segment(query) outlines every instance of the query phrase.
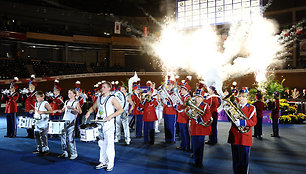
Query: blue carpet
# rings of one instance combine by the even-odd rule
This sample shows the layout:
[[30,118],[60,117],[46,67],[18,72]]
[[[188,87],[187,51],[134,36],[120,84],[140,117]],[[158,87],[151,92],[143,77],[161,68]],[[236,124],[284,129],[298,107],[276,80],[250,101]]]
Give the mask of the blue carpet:
[[[154,145],[147,145],[143,144],[143,139],[138,139],[132,138],[132,142],[130,146],[125,146],[123,142],[115,145],[116,149],[115,166],[112,173],[155,174],[169,174],[173,173],[177,174],[184,173],[232,173],[231,148],[227,142],[227,138],[230,125],[228,122],[218,122],[218,133],[219,143],[214,146],[205,145],[204,156],[204,169],[198,169],[191,166],[193,160],[189,157],[190,153],[180,151],[176,150],[176,146],[179,146],[179,138],[176,144],[168,145],[163,144],[164,132],[157,133]],[[78,157],[76,160],[62,159],[58,159],[57,155],[61,154],[60,138],[53,138],[49,139],[50,154],[46,156],[31,154],[35,147],[35,141],[32,139],[24,138],[26,135],[26,129],[18,129],[17,138],[6,138],[2,137],[6,134],[6,117],[0,116],[0,173],[7,174],[27,174],[56,173],[75,174],[106,173],[106,170],[95,170],[94,167],[98,164],[99,154],[99,147],[95,142],[85,143],[77,140]],[[263,127],[264,136],[262,141],[253,138],[253,146],[251,149],[250,172],[254,174],[275,173],[279,174],[286,173],[294,174],[305,173],[306,169],[306,140],[305,136],[306,132],[306,125],[280,125],[280,132],[281,138],[275,138],[269,137],[272,129],[270,124],[264,124]],[[134,137],[134,131],[130,134]]]

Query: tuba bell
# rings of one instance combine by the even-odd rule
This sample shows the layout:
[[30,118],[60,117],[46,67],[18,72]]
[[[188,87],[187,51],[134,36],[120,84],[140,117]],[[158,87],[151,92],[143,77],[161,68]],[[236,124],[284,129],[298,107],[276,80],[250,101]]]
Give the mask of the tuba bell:
[[[193,103],[191,99],[187,99],[186,103],[184,104],[188,107],[185,108],[185,112],[187,116],[188,116],[192,119],[196,120],[202,115],[205,113],[205,110],[203,110],[196,106],[195,103]],[[207,122],[197,123],[205,127],[209,127],[212,123],[213,122],[213,118],[211,116],[210,120],[206,121]]]
[[247,133],[250,129],[250,127],[244,126],[238,126],[238,127],[234,124],[236,120],[240,119],[247,120],[250,118],[246,117],[242,110],[238,104],[233,94],[229,94],[228,96],[223,99],[224,104],[223,107],[223,108],[227,115],[229,119],[237,129],[240,133]]

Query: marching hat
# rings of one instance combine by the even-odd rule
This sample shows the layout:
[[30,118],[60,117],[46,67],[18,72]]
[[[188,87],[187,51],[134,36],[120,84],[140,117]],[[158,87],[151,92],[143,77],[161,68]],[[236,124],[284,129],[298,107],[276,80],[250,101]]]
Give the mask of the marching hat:
[[171,76],[169,74],[167,77],[167,85],[171,85],[170,84],[174,85],[175,83],[174,79],[171,79]]
[[216,91],[216,88],[213,86],[208,87],[214,91]]
[[184,84],[183,82],[182,88],[184,88],[188,91],[192,90],[191,89],[190,85],[186,82]]
[[205,91],[200,89],[197,89],[195,95],[196,96],[197,96],[205,98]]
[[146,82],[146,86],[149,87],[153,86],[152,85],[152,82],[150,80]]
[[82,92],[82,89],[80,88],[81,82],[80,81],[76,81],[75,84],[76,88],[74,89],[77,91]]
[[140,86],[136,84],[132,86],[134,87],[133,88],[132,87],[133,91],[141,88],[140,87]]
[[53,90],[54,89],[55,91],[55,89],[59,91],[61,91],[61,88],[58,86],[54,86]]
[[18,81],[19,81],[18,77],[14,77],[14,78],[11,83],[10,86],[10,88],[15,88],[15,90],[18,89],[18,85],[14,83]]
[[248,89],[246,88],[248,87],[242,87],[239,92],[240,93],[249,93]]
[[262,100],[262,95],[259,93],[257,93],[256,96],[256,98],[260,100],[261,98]]

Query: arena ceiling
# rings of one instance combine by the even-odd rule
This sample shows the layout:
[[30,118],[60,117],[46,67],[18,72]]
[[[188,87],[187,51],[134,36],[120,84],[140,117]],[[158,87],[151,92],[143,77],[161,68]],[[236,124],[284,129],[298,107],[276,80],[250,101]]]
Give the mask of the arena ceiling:
[[[175,11],[176,0],[33,0],[29,1],[19,0],[10,0],[20,3],[52,7],[74,10],[93,13],[109,14],[111,13],[115,15],[122,16],[146,16],[144,12],[145,12],[155,17],[160,17],[171,14]],[[263,4],[267,4],[268,2],[272,2],[272,4],[267,11],[281,10],[282,9],[298,7],[302,6],[306,6],[306,0],[263,0]]]

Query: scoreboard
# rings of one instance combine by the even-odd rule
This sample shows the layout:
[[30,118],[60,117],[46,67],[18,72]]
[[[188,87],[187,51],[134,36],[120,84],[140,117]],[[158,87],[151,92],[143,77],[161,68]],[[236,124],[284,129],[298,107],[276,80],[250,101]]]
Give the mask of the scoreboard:
[[180,28],[188,28],[199,27],[205,24],[215,25],[219,25],[227,23],[244,20],[248,21],[249,20],[258,15],[262,15],[262,0],[177,0],[177,11],[176,15],[177,19],[177,23]]

